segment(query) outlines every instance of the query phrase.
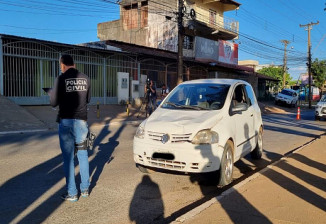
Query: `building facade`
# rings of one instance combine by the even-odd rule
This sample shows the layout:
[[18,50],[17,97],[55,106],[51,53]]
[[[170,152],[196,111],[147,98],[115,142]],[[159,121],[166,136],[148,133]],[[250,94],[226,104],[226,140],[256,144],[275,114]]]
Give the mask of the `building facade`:
[[[41,90],[45,87],[52,87],[55,79],[60,73],[58,61],[61,55],[66,53],[72,55],[75,61],[77,69],[89,76],[93,87],[91,104],[115,104],[129,100],[138,99],[144,95],[143,91],[147,78],[153,80],[159,88],[165,82],[171,91],[177,84],[177,43],[178,29],[175,12],[178,8],[177,1],[159,0],[152,1],[134,0],[120,1],[120,20],[98,24],[98,36],[102,41],[77,45],[71,45],[9,35],[0,34],[0,94],[9,98],[20,105],[37,105],[48,104],[50,98]],[[238,37],[238,22],[232,19],[228,19],[223,16],[224,12],[237,9],[240,4],[230,0],[186,0],[183,10],[184,15],[183,28],[184,41],[183,52],[183,80],[189,80],[203,78],[236,78],[245,80],[252,84],[257,96],[265,91],[266,81],[271,79],[255,73],[253,68],[238,65],[238,45],[228,41]]]

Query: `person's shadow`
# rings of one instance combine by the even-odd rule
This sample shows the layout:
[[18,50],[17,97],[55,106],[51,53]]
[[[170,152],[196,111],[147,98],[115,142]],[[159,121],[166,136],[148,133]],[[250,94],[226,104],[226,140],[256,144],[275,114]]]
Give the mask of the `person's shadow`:
[[152,223],[159,220],[161,221],[164,220],[164,206],[160,190],[158,184],[152,181],[148,175],[144,175],[141,182],[137,187],[130,205],[129,211],[129,215],[130,221],[134,222],[137,224],[141,223],[143,224],[148,223]]
[[114,158],[114,152],[116,148],[119,144],[118,140],[123,130],[126,126],[126,124],[122,124],[120,127],[111,138],[109,138],[107,142],[103,143],[101,143],[111,132],[109,129],[109,125],[110,121],[111,120],[107,121],[107,127],[103,128],[99,135],[96,139],[94,146],[94,147],[98,146],[98,151],[95,156],[93,160],[90,163],[90,173],[94,173],[93,174],[91,178],[90,192],[95,187],[104,168],[106,164],[111,162]]

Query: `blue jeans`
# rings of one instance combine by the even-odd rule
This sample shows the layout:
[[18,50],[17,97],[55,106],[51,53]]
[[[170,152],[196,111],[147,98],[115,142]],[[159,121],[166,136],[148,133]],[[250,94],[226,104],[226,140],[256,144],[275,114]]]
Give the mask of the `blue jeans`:
[[150,115],[153,113],[156,108],[156,97],[149,97],[148,107],[147,109],[147,113]]
[[[68,194],[73,196],[78,194],[76,186],[75,177],[74,154],[75,144],[83,143],[87,136],[88,131],[88,127],[87,122],[83,120],[73,119],[61,119],[59,125],[59,136],[61,151],[62,151],[64,171],[65,172],[66,182]],[[89,173],[88,150],[78,150],[77,154],[78,162],[79,162],[81,179],[80,190],[83,191],[88,190],[90,184],[89,179]]]

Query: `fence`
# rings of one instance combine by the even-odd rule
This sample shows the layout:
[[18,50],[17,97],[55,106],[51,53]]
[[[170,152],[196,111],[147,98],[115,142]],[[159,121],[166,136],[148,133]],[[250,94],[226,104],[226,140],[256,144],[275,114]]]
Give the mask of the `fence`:
[[41,89],[44,87],[52,87],[56,78],[60,73],[59,62],[60,55],[67,53],[71,55],[74,59],[76,67],[79,71],[87,74],[90,78],[92,87],[91,90],[92,97],[91,104],[98,102],[104,104],[117,103],[117,72],[127,72],[136,80],[138,79],[137,70],[137,63],[134,58],[119,54],[105,53],[97,53],[85,48],[75,49],[67,46],[63,47],[54,47],[41,43],[30,41],[15,41],[8,39],[2,39],[2,54],[3,72],[1,77],[2,81],[2,94],[20,105],[40,105],[49,103],[49,98],[46,93]]

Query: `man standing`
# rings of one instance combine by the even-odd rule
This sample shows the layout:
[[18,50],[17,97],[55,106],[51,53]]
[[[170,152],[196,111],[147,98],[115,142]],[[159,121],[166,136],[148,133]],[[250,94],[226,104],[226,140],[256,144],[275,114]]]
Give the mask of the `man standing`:
[[169,90],[165,84],[163,83],[161,91],[161,98],[162,100],[168,95],[169,91]]
[[[148,87],[145,86],[145,92],[146,90],[148,93],[147,92],[148,96],[147,95],[148,99],[147,112],[150,116],[151,114],[156,108],[156,88],[153,81],[151,79]],[[148,88],[147,91],[146,88],[147,88]]]
[[63,200],[72,201],[74,202],[78,200],[78,192],[76,187],[74,162],[75,148],[77,151],[77,156],[80,168],[81,182],[80,186],[81,196],[84,197],[89,197],[89,167],[87,147],[85,143],[88,134],[87,113],[87,105],[90,101],[90,79],[86,75],[79,72],[75,67],[73,59],[70,55],[62,55],[60,59],[60,66],[62,73],[56,80],[55,87],[49,92],[50,98],[50,104],[54,107],[58,105],[59,107],[58,117],[59,129],[59,138],[63,159],[63,163],[66,180],[67,189],[67,193],[61,196]]

